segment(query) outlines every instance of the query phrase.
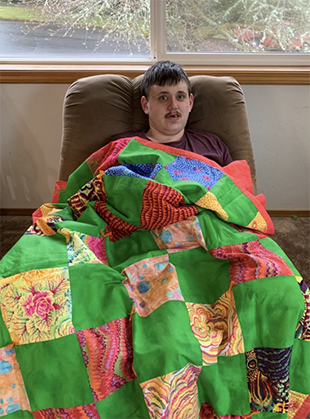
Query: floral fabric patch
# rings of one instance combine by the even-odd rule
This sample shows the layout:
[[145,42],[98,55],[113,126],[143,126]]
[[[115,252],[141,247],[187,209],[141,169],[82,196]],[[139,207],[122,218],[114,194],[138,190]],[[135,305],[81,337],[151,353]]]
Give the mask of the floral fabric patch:
[[106,252],[105,241],[104,237],[95,237],[81,233],[68,230],[68,229],[63,228],[59,229],[59,233],[65,236],[67,245],[68,258],[69,266],[84,263],[102,263],[107,264],[107,259]]
[[2,315],[12,339],[15,344],[24,344],[44,341],[62,337],[75,332],[72,324],[71,307],[71,294],[68,273],[68,268],[55,268],[30,271],[14,275],[1,281],[1,293]]

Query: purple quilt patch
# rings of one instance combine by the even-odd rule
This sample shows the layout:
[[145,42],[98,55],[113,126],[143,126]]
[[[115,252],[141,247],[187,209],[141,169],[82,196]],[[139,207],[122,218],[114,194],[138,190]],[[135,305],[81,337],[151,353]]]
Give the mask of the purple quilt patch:
[[134,177],[148,179],[154,179],[157,174],[163,167],[160,163],[154,164],[125,164],[115,167],[108,169],[105,173],[108,175],[125,176],[130,177]]
[[205,186],[208,191],[220,180],[224,173],[220,170],[207,164],[197,160],[190,160],[184,157],[178,156],[173,162],[165,166],[170,176],[174,180],[189,180],[197,182]]

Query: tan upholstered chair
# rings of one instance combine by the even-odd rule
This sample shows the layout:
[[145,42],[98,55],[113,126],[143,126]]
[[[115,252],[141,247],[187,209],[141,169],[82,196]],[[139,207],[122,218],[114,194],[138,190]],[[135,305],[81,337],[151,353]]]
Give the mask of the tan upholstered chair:
[[[139,76],[134,79],[119,75],[100,75],[84,78],[76,81],[69,87],[64,101],[63,118],[63,130],[59,174],[59,180],[67,180],[69,174],[73,171],[93,152],[108,143],[117,135],[124,132],[132,132],[146,130],[148,126],[147,118],[140,107],[140,84],[143,76]],[[187,124],[189,128],[212,132],[218,135],[227,145],[234,160],[247,160],[250,167],[255,191],[256,191],[256,176],[254,159],[244,95],[241,86],[233,77],[194,76],[190,78],[194,97],[194,105]]]

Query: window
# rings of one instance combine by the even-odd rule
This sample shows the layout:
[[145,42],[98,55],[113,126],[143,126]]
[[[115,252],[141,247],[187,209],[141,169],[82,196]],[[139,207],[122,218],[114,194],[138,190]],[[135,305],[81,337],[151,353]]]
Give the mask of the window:
[[111,61],[148,62],[154,59],[170,59],[185,64],[215,64],[232,65],[236,64],[265,65],[271,64],[288,65],[308,65],[310,55],[310,13],[309,0],[6,0],[2,0],[0,8],[0,27],[1,57],[3,61],[69,61],[106,62]]

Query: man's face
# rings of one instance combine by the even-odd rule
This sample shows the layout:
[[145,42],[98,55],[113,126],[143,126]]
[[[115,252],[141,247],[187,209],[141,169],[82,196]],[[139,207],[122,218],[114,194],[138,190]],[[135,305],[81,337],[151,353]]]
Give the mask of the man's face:
[[193,105],[193,95],[189,95],[186,82],[182,81],[175,85],[165,85],[163,86],[155,85],[151,87],[148,100],[143,96],[141,99],[142,110],[149,116],[150,133],[158,142],[175,141],[178,135],[182,136],[188,119],[188,117]]

